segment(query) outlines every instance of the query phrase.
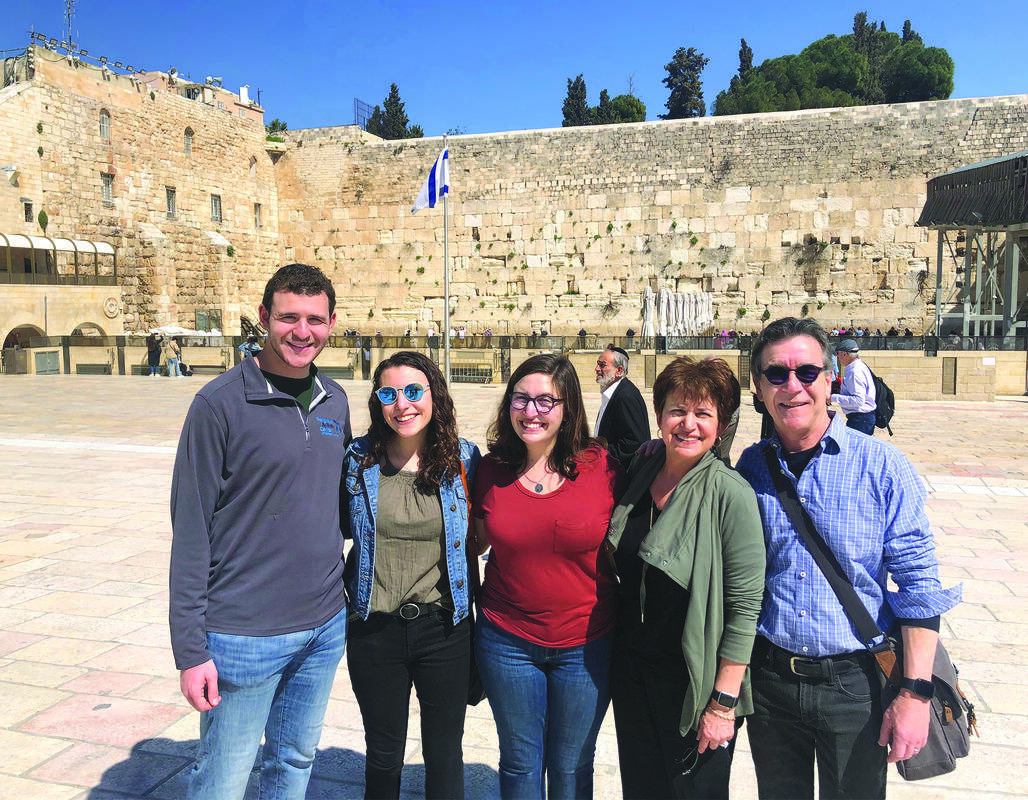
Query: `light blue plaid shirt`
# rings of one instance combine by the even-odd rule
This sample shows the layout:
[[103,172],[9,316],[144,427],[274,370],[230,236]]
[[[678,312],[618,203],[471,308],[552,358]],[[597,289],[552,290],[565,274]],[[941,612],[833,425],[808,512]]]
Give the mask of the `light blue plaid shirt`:
[[[847,428],[842,414],[835,414],[820,444],[820,448],[797,480],[785,465],[777,432],[769,440],[819,533],[831,547],[859,596],[885,632],[896,618],[926,619],[940,614],[961,602],[961,586],[943,590],[939,577],[933,539],[924,510],[925,490],[911,463],[892,445]],[[762,453],[766,442],[750,446],[743,453],[736,467],[755,489],[762,518],[767,552],[766,589],[757,631],[777,645],[802,656],[817,657],[861,650],[864,646],[835,594],[780,505]],[[887,591],[887,580],[891,575],[896,591]]]

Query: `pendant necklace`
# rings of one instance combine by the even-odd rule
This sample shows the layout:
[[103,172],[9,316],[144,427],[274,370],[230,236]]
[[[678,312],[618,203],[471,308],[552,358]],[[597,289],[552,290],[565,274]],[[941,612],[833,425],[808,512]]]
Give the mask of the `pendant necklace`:
[[[544,491],[544,487],[541,482],[542,478],[538,481],[530,477],[526,471],[525,475],[523,477],[527,478],[529,482],[534,483],[533,489],[535,493],[540,494]],[[547,471],[544,465],[543,476],[545,478]]]

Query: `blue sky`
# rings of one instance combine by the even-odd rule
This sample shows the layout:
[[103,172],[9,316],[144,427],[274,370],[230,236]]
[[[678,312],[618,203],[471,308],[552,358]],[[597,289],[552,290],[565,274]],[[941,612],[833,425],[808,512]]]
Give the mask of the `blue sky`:
[[[711,60],[702,77],[707,108],[738,68],[739,37],[745,38],[754,52],[754,62],[797,51],[822,35],[848,33],[856,10],[898,32],[908,17],[927,45],[946,47],[956,63],[954,98],[1028,92],[1028,72],[1022,62],[1028,7],[1026,0],[987,0],[977,3],[953,0],[905,0],[851,5],[832,2],[654,2],[650,0],[480,1],[344,0],[178,0],[77,0],[73,33],[88,52],[153,70],[173,67],[199,81],[207,75],[223,76],[226,89],[249,83],[251,98],[260,95],[267,119],[283,118],[291,129],[353,123],[353,98],[381,104],[392,82],[397,83],[409,117],[431,136],[455,127],[476,133],[560,126],[567,79],[583,72],[591,105],[604,87],[614,96],[627,91],[631,74],[635,93],[647,106],[647,120],[657,119],[667,98],[663,66],[680,46],[697,48]],[[64,0],[4,0],[0,14],[0,50],[25,47],[30,26],[59,40],[64,34]]]

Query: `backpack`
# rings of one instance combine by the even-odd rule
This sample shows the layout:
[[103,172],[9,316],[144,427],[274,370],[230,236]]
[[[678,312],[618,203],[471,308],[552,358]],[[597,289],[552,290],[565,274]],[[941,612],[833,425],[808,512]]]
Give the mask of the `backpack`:
[[894,435],[889,424],[895,412],[895,397],[893,392],[884,380],[871,371],[872,382],[876,392],[875,427],[887,430],[890,436]]

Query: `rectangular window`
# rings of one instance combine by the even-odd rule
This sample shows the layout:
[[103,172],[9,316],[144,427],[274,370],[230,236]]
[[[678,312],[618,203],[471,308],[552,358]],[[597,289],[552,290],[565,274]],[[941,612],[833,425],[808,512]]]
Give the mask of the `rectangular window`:
[[254,224],[256,229],[262,229],[262,208],[260,203],[254,203]]
[[30,223],[34,221],[33,208],[33,204],[27,201],[23,203],[24,213],[24,221]]
[[215,222],[222,222],[222,214],[221,199],[220,195],[211,194],[211,219]]
[[101,173],[102,183],[102,198],[104,205],[113,205],[114,197],[113,193],[114,187],[114,174],[108,173]]
[[176,215],[176,189],[172,187],[166,187],[166,214],[168,218],[174,218]]
[[210,332],[214,330],[222,330],[222,318],[220,310],[199,310],[195,311],[195,330]]
[[100,136],[103,141],[109,142],[111,138],[111,121],[110,114],[105,109],[100,111],[99,120],[99,124]]

